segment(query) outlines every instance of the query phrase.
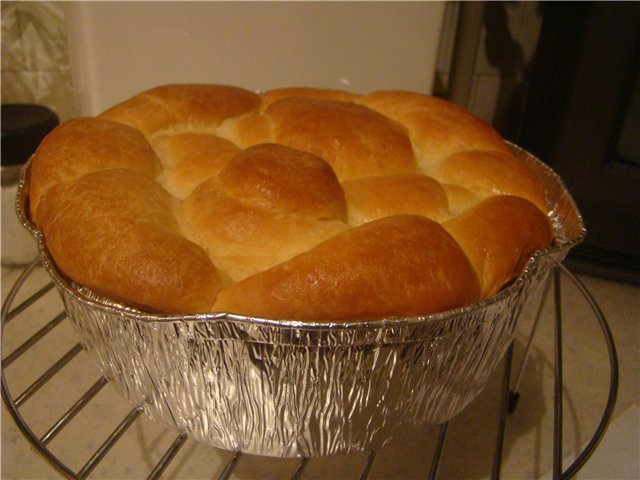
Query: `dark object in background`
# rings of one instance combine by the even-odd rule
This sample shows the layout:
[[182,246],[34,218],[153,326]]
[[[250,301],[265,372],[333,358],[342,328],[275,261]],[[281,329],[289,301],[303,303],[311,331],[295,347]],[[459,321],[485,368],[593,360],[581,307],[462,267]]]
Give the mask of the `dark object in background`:
[[2,265],[9,266],[21,266],[32,260],[37,253],[33,238],[20,224],[15,209],[15,202],[20,173],[23,166],[35,151],[41,141],[59,122],[58,116],[52,111],[44,106],[30,104],[2,104],[1,109],[1,176],[2,198]]
[[24,164],[35,151],[41,141],[59,122],[58,116],[51,110],[44,106],[29,104],[2,104],[1,109],[1,116],[2,166]]
[[501,133],[504,138],[512,139],[517,137],[519,124],[511,119],[522,117],[523,99],[526,83],[523,78],[525,71],[525,63],[523,46],[514,38],[509,28],[509,20],[505,2],[497,1],[495,2],[485,2],[483,13],[483,22],[485,34],[484,46],[489,64],[500,72],[500,86],[496,103],[493,121],[493,126]]
[[531,67],[528,93],[519,136],[514,141],[545,161],[561,175],[581,210],[588,233],[584,243],[570,252],[568,262],[572,270],[640,284],[640,165],[637,160],[640,130],[631,127],[640,115],[638,111],[640,56],[640,4],[636,2],[545,2],[543,22],[537,51]]

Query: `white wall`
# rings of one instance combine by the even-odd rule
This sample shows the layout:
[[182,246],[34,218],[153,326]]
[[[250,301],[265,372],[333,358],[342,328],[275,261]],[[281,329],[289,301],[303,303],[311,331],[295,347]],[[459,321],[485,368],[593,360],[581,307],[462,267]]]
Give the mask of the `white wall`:
[[294,85],[340,88],[360,92],[389,88],[431,92],[433,82],[444,7],[442,2],[73,2],[66,4],[73,75],[81,114],[94,114],[140,91],[160,84],[178,82],[199,82],[232,84],[255,90]]

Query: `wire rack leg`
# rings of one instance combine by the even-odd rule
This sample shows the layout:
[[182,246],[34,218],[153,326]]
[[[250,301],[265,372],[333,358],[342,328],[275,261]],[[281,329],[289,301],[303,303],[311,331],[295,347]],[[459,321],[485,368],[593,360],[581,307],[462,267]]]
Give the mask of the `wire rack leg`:
[[292,480],[299,480],[301,477],[303,472],[306,467],[307,463],[308,465],[309,458],[305,457],[303,457],[297,466],[292,477]]
[[555,330],[554,369],[555,373],[554,400],[554,421],[553,444],[553,466],[552,475],[555,480],[561,478],[562,470],[562,428],[563,424],[562,415],[563,390],[562,369],[562,311],[560,271],[557,267],[553,273],[554,286]]
[[187,439],[186,434],[180,434],[174,441],[158,463],[150,473],[146,480],[154,480],[160,477],[177,454]]
[[509,388],[513,354],[514,343],[512,342],[509,347],[505,356],[504,364],[502,392],[497,433],[496,444],[494,455],[491,479],[498,480],[500,476],[502,461],[502,457],[506,426],[506,419],[509,408],[510,390]]
[[360,480],[365,480],[367,479],[373,465],[375,459],[376,453],[377,452],[374,450],[370,452],[370,453],[367,460],[367,463],[361,475]]
[[228,480],[230,477],[242,454],[240,451],[236,451],[231,458],[218,478],[220,480]]
[[520,396],[519,389],[522,378],[532,350],[534,340],[544,307],[546,303],[552,282],[552,276],[548,276],[545,282],[544,290],[542,294],[527,343],[521,364],[519,368],[517,376],[509,395],[508,413],[512,414],[515,410]]
[[435,480],[437,477],[438,471],[443,450],[448,426],[448,422],[441,425],[439,431],[436,445],[433,453],[432,460],[428,476],[428,480]]

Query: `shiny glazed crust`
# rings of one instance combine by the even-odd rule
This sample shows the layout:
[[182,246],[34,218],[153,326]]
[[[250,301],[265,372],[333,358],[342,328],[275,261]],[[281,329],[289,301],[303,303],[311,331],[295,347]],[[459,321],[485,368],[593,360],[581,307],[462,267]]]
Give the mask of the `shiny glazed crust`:
[[211,85],[167,85],[144,92],[94,117],[74,119],[59,126],[40,145],[31,163],[29,208],[32,221],[42,230],[46,246],[61,271],[74,281],[112,298],[145,310],[182,314],[221,311],[253,316],[318,321],[339,321],[428,314],[466,305],[491,296],[519,274],[530,255],[552,243],[552,231],[546,214],[545,193],[536,177],[490,126],[453,104],[428,96],[411,92],[383,91],[365,95],[309,88],[288,88],[257,94],[235,87]]

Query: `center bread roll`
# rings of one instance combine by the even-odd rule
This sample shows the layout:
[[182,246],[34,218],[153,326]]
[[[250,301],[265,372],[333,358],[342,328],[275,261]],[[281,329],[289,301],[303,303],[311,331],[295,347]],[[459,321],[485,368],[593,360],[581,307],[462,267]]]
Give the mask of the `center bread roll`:
[[183,229],[188,238],[203,246],[213,260],[225,273],[228,281],[237,281],[284,261],[347,229],[344,193],[332,169],[319,157],[276,144],[261,144],[242,151],[234,157],[218,175],[201,184],[182,204]]
[[182,314],[213,312],[305,321],[349,321],[429,314],[471,304],[494,294],[519,275],[530,256],[550,245],[554,237],[546,212],[545,193],[537,177],[490,126],[452,103],[413,92],[383,91],[366,94],[309,88],[285,88],[258,94],[235,87],[215,85],[168,85],[145,91],[96,117],[65,121],[44,140],[31,161],[29,188],[29,212],[59,270],[71,280],[109,298],[146,311]]

